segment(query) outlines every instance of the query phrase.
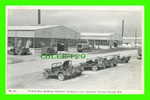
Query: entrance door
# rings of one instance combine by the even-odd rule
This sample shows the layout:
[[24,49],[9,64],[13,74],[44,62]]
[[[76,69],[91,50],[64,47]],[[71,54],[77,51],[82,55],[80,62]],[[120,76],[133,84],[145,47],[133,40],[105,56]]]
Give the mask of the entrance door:
[[57,50],[60,51],[65,51],[64,43],[57,43]]
[[63,39],[59,39],[61,40],[57,40],[57,50],[60,51],[67,51],[68,49],[68,44],[67,40]]

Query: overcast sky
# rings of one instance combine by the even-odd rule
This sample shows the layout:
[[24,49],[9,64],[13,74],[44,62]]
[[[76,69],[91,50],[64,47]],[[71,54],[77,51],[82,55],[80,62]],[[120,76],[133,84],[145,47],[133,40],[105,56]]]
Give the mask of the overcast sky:
[[[121,29],[122,21],[124,18],[125,22],[125,36],[134,36],[135,32],[137,32],[139,36],[141,36],[142,30],[142,12],[140,11],[112,11],[108,10],[103,11],[93,10],[59,10],[54,9],[52,10],[47,10],[43,9],[45,10],[41,10],[41,24],[44,25],[63,25],[71,28],[77,31],[82,32],[95,32],[99,33],[108,32],[112,32],[116,33],[121,34]],[[14,26],[23,25],[37,25],[37,9],[13,9],[9,9],[8,12],[8,25],[16,25]]]

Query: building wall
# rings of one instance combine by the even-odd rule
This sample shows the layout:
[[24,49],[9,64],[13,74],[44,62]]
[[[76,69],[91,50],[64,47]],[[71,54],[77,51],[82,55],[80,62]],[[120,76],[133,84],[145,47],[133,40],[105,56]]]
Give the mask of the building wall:
[[8,46],[10,46],[17,47],[19,43],[19,46],[26,47],[26,42],[30,40],[31,41],[31,45],[30,48],[35,48],[37,49],[32,49],[32,51],[36,52],[40,52],[40,48],[45,47],[50,47],[57,46],[59,42],[60,43],[64,43],[65,47],[65,50],[74,50],[76,47],[77,40],[79,39],[80,35],[79,33],[72,30],[63,26],[58,26],[56,27],[40,29],[32,31],[26,30],[18,30],[20,31],[14,30],[8,31]]
[[[17,47],[19,45],[23,47],[27,46],[26,45],[26,42],[29,41],[31,41],[33,44],[33,40],[35,33],[35,31],[31,31],[30,29],[30,31],[24,30],[18,30],[20,31],[16,30],[10,30],[10,32],[9,30],[7,34],[8,40],[8,46]],[[30,47],[33,47],[33,45],[32,43]]]
[[27,43],[27,41],[31,41],[31,46],[29,47],[33,48],[34,46],[33,47],[33,42],[34,38],[28,37],[8,37],[8,42],[7,43],[8,47],[18,47],[19,44],[21,47],[26,47]]
[[104,49],[113,48],[114,46],[115,41],[118,45],[120,45],[121,39],[119,35],[117,34],[107,34],[107,32],[105,36],[105,34],[103,35],[99,35],[99,33],[96,37],[96,35],[89,34],[91,35],[86,34],[88,35],[81,35],[80,39],[83,40],[87,40],[91,47],[94,48],[100,48]]
[[[65,51],[66,49],[67,51],[76,46],[76,40],[80,38],[80,34],[79,33],[75,31],[70,29],[63,26],[56,26],[58,27],[48,28],[37,30],[36,29],[35,38],[36,38],[35,41],[35,48],[39,48],[45,46],[49,46],[51,47],[56,46],[60,43],[63,43],[65,47]],[[40,44],[45,44],[43,45]]]

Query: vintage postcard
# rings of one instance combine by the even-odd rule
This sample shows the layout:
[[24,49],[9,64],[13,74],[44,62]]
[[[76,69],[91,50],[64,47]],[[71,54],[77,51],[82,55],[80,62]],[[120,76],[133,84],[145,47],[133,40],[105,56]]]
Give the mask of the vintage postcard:
[[144,94],[144,59],[143,55],[144,49],[144,6],[6,6],[6,41],[7,49],[6,53],[7,57],[6,76],[6,92],[9,94]]

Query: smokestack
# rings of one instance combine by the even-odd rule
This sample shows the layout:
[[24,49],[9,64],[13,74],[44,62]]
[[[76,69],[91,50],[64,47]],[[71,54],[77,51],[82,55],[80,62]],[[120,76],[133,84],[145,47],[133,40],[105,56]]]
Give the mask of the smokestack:
[[41,11],[42,10],[38,9],[38,25],[41,24]]

